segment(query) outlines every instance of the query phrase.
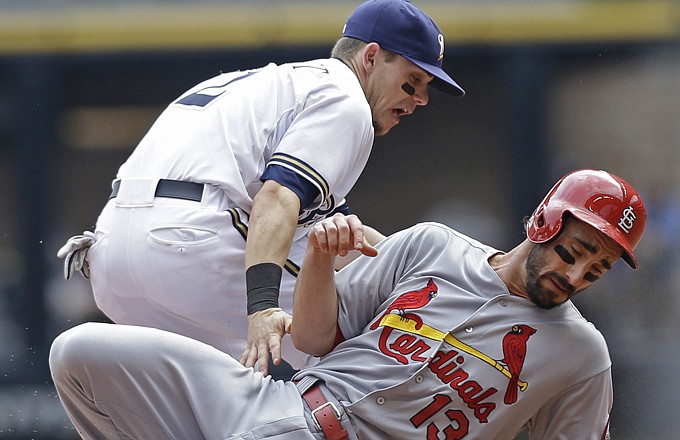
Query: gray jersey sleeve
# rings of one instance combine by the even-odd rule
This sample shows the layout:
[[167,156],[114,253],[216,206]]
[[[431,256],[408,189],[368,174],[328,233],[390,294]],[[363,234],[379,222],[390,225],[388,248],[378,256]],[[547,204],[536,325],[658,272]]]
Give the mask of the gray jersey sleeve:
[[551,399],[540,410],[529,422],[533,438],[559,438],[601,440],[607,438],[608,431],[609,413],[612,407],[612,395],[613,397],[611,370],[607,369],[601,373],[583,382],[576,385]]
[[[359,335],[380,313],[392,295],[397,295],[404,290],[397,288],[415,280],[419,283],[423,276],[436,276],[451,268],[450,262],[451,252],[461,248],[451,243],[460,239],[449,227],[435,223],[429,222],[419,224],[391,235],[377,245],[380,254],[376,257],[361,256],[339,272],[336,277],[336,284],[340,301],[338,321],[341,330],[346,339]],[[467,238],[476,246],[490,251],[490,248]]]
[[380,306],[391,294],[397,281],[396,274],[400,273],[402,267],[408,263],[408,256],[412,240],[399,238],[412,235],[412,230],[405,230],[390,236],[378,245],[379,254],[369,262],[364,261],[372,257],[361,256],[337,273],[336,280],[336,286],[339,297],[339,307],[338,324],[345,338],[348,339],[358,335],[375,317]]

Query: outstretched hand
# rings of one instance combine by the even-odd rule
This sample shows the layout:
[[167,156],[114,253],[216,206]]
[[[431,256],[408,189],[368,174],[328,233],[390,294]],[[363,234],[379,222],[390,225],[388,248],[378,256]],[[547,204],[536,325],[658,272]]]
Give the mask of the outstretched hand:
[[253,367],[257,364],[260,370],[265,376],[269,374],[268,369],[270,352],[275,366],[281,364],[281,343],[282,339],[286,333],[290,333],[290,328],[292,321],[292,316],[277,307],[256,312],[248,316],[248,334],[247,346],[240,359],[240,363],[247,367]]
[[309,233],[309,246],[313,247],[315,251],[332,256],[346,256],[350,251],[355,250],[360,252],[364,255],[372,257],[377,256],[378,250],[369,243],[364,234],[363,224],[356,215],[351,215],[335,214],[334,216],[316,224]]

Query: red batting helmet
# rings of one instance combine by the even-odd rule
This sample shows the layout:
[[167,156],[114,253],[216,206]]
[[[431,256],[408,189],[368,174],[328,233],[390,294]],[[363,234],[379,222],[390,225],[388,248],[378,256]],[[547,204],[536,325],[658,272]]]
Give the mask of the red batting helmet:
[[638,267],[633,251],[642,237],[646,226],[647,214],[642,198],[636,190],[621,178],[605,171],[585,169],[567,174],[559,180],[530,217],[527,224],[527,236],[533,243],[544,243],[555,237],[561,229],[565,212],[568,212],[578,219],[594,227],[618,243],[624,250],[622,257],[634,270]]

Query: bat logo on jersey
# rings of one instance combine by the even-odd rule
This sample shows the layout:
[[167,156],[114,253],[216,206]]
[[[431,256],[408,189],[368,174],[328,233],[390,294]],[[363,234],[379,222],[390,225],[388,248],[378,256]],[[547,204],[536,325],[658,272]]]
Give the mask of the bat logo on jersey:
[[438,288],[432,279],[429,279],[425,287],[421,289],[407,292],[400,295],[387,309],[371,326],[371,330],[375,330],[377,328],[384,317],[396,310],[399,315],[404,319],[410,318],[419,321],[420,326],[422,326],[422,320],[416,315],[408,314],[404,311],[407,309],[412,310],[422,308],[438,295]]
[[[396,314],[390,312],[400,307],[390,307],[381,317],[378,322],[383,328],[379,337],[378,345],[381,352],[401,363],[418,362],[426,363],[429,369],[436,377],[453,390],[474,413],[475,418],[481,423],[487,423],[491,414],[496,407],[496,403],[489,399],[499,391],[494,387],[486,387],[472,376],[465,364],[472,361],[467,355],[482,361],[507,378],[508,382],[503,400],[506,405],[512,405],[518,401],[518,391],[527,390],[529,383],[520,379],[527,351],[527,341],[537,330],[525,324],[517,324],[512,326],[502,339],[503,360],[497,360],[457,338],[452,333],[440,331],[423,323],[422,318],[413,314]],[[456,423],[467,432],[468,418],[457,409],[450,414],[456,413]],[[433,345],[428,340],[443,341],[453,348],[448,350],[440,349],[432,354]],[[436,406],[440,409],[453,401],[449,395],[437,395]],[[426,291],[433,295],[434,282],[428,280],[428,287],[407,293],[421,292],[421,295],[427,297]],[[434,407],[428,407],[420,416],[427,413],[429,418]],[[401,296],[392,304],[396,304]]]
[[517,400],[519,376],[523,367],[524,361],[526,356],[527,342],[530,336],[537,332],[535,329],[527,325],[519,324],[513,326],[509,332],[503,337],[502,345],[504,358],[500,362],[506,365],[511,375],[504,398],[504,404],[509,405],[514,404]]

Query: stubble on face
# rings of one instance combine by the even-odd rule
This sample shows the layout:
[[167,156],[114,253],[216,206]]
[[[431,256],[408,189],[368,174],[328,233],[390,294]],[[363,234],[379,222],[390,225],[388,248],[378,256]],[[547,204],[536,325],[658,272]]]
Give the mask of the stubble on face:
[[537,306],[544,309],[551,309],[562,304],[564,301],[560,300],[558,293],[544,287],[542,282],[554,282],[558,284],[567,291],[570,298],[574,293],[574,288],[560,275],[554,272],[547,272],[542,274],[541,271],[546,265],[546,261],[545,254],[547,247],[538,244],[534,244],[531,249],[525,264],[526,278],[525,285],[528,297]]

